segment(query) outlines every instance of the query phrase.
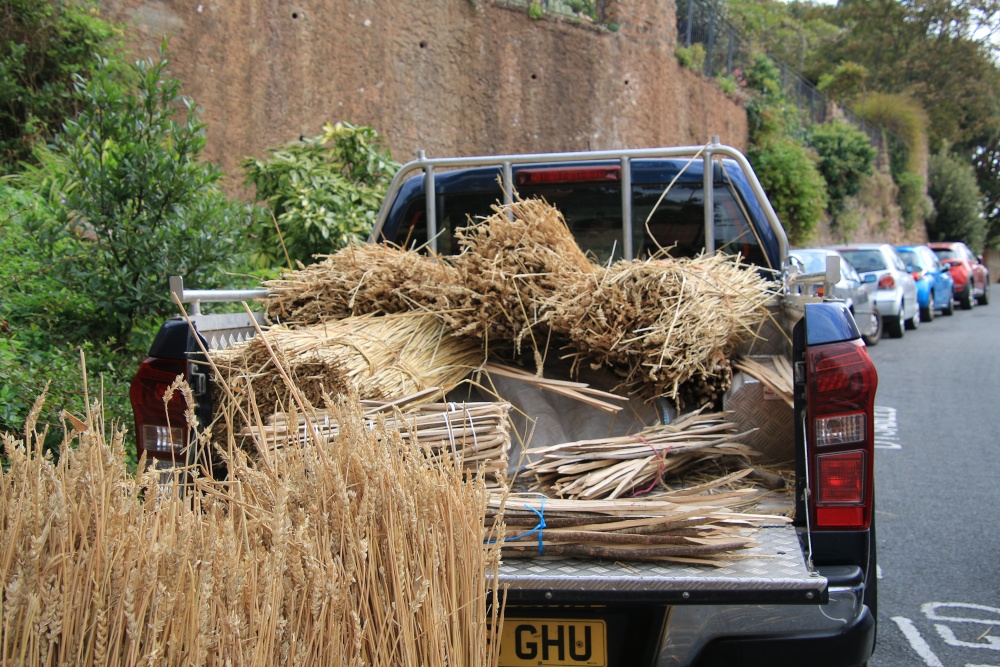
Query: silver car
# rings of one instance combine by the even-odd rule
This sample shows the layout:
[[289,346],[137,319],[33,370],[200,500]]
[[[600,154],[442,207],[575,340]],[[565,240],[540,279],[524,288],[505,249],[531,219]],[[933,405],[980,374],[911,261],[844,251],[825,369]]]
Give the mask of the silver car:
[[[801,292],[813,296],[833,298],[844,301],[854,316],[865,343],[870,346],[876,345],[882,336],[883,324],[881,316],[873,297],[874,290],[870,289],[870,284],[866,284],[849,262],[836,250],[825,248],[802,248],[789,251],[790,260],[799,264],[798,271],[803,276],[817,276],[817,280],[810,281],[800,287]],[[828,255],[837,257],[840,264],[840,281],[830,287],[830,294],[825,293],[826,288],[820,277],[825,274]]]
[[885,243],[860,243],[834,247],[841,253],[860,275],[865,283],[872,286],[876,305],[883,318],[886,332],[889,336],[898,338],[903,336],[905,329],[916,329],[920,323],[920,314],[916,284],[903,259],[892,245]]

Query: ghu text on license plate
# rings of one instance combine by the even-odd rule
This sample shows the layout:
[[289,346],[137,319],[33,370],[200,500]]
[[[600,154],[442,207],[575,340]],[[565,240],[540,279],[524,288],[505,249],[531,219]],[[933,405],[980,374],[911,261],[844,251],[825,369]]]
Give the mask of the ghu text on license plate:
[[501,640],[500,667],[578,667],[603,667],[607,666],[606,627],[604,620],[593,619],[514,618],[505,618]]

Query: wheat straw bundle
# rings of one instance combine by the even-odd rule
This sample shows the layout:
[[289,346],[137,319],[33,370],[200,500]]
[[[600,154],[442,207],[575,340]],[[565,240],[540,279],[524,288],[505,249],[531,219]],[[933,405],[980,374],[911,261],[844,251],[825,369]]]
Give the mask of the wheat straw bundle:
[[773,295],[768,283],[749,267],[728,256],[719,254],[690,258],[621,262],[594,274],[576,274],[576,280],[545,301],[546,319],[559,340],[568,340],[578,364],[593,361],[617,369],[624,377],[623,384],[629,391],[666,396],[683,401],[682,385],[693,382],[708,386],[708,392],[689,387],[686,396],[717,398],[728,386],[731,373],[727,357],[754,333],[767,315],[766,304]]
[[[400,313],[386,316],[361,316],[329,321],[295,330],[278,324],[243,343],[210,354],[212,361],[231,391],[226,394],[216,391],[217,414],[224,413],[236,432],[255,421],[241,416],[257,414],[267,416],[287,411],[292,404],[292,389],[310,406],[323,407],[326,395],[356,395],[362,399],[386,399],[410,394],[434,387],[443,395],[486,361],[478,343],[450,336],[438,317],[424,313]],[[229,406],[228,396],[232,396],[236,404]]]
[[444,315],[468,303],[470,298],[458,272],[449,264],[411,250],[404,250],[388,244],[349,245],[312,265],[287,272],[279,279],[264,282],[269,294],[264,302],[271,318],[291,326],[305,326],[326,320],[364,314],[383,314],[422,310]]
[[575,242],[560,212],[542,200],[523,200],[495,208],[496,213],[456,232],[463,252],[456,257],[431,259],[414,252],[383,245],[352,247],[267,284],[273,295],[268,303],[270,312],[297,326],[360,313],[394,313],[407,310],[439,314],[451,335],[478,338],[490,354],[519,352],[527,338],[539,373],[549,346],[567,348],[577,362],[607,367],[620,374],[625,392],[666,396],[680,404],[702,405],[721,396],[731,381],[730,355],[764,321],[773,290],[752,268],[722,254],[686,259],[620,262],[608,268],[591,262]]
[[486,512],[488,495],[481,477],[470,478],[446,459],[430,466],[421,449],[344,406],[338,419],[344,428],[335,439],[272,453],[268,467],[258,467],[239,452],[227,461],[230,474],[225,483],[199,477],[194,492],[158,491],[158,474],[127,472],[122,431],[107,439],[101,417],[88,414],[56,461],[42,453],[43,435],[34,431],[31,417],[22,441],[5,434],[2,439],[10,465],[0,470],[0,572],[4,601],[0,623],[0,663],[30,667],[46,665],[239,665],[261,667],[276,665],[429,665],[496,665],[502,619],[488,608],[489,598],[498,599],[496,572],[499,554]]
[[712,495],[664,494],[652,499],[586,501],[553,498],[538,494],[492,494],[489,501],[489,514],[502,511],[506,532],[502,553],[507,558],[571,557],[598,558],[619,561],[640,561],[661,560],[721,566],[726,564],[726,556],[755,545],[752,534],[759,525],[787,523],[786,517],[741,512],[734,508],[744,505],[756,494],[751,488]]
[[732,423],[726,421],[723,414],[692,412],[669,424],[652,426],[632,435],[565,443],[526,450],[531,461],[525,469],[537,477],[540,488],[562,498],[591,500],[603,498],[612,499],[650,492],[670,478],[698,464],[723,457],[738,457],[743,463],[756,452],[738,441],[747,433],[738,433]]
[[451,260],[461,275],[464,284],[475,297],[466,313],[474,319],[461,333],[473,333],[496,344],[513,341],[517,345],[537,320],[539,306],[543,300],[561,292],[569,275],[590,274],[598,268],[577,245],[561,213],[541,199],[517,200],[507,206],[495,206],[493,215],[455,231],[462,253]]

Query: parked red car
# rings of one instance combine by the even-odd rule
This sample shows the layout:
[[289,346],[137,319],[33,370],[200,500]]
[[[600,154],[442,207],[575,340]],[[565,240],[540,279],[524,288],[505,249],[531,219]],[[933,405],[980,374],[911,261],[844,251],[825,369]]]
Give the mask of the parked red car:
[[931,242],[926,244],[933,249],[941,261],[949,265],[951,275],[954,281],[954,290],[955,296],[964,309],[971,309],[977,302],[981,305],[987,305],[989,301],[990,282],[988,269],[980,257],[973,254],[966,244],[961,242]]

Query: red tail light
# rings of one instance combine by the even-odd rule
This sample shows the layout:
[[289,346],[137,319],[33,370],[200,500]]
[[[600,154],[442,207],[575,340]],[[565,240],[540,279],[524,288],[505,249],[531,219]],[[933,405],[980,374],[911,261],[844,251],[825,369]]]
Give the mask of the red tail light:
[[150,457],[183,462],[184,452],[187,445],[188,431],[184,413],[185,407],[184,401],[179,392],[175,392],[165,407],[163,400],[166,390],[178,376],[186,376],[187,362],[183,360],[148,358],[143,361],[130,386],[130,397],[134,412],[138,453],[140,457],[144,452]]
[[516,184],[520,186],[568,183],[593,182],[621,182],[621,166],[585,167],[580,166],[572,167],[567,167],[561,167],[530,169],[523,169],[518,171],[515,178]]
[[886,274],[882,275],[878,282],[878,289],[894,289],[896,285],[894,277],[890,272]]
[[920,281],[923,277],[923,271],[916,271],[911,274],[915,281]]
[[808,428],[806,436],[809,454],[809,483],[811,523],[815,529],[840,530],[865,530],[871,524],[874,436],[874,399],[877,387],[877,374],[863,342],[856,340],[812,347],[806,353],[807,373]]

